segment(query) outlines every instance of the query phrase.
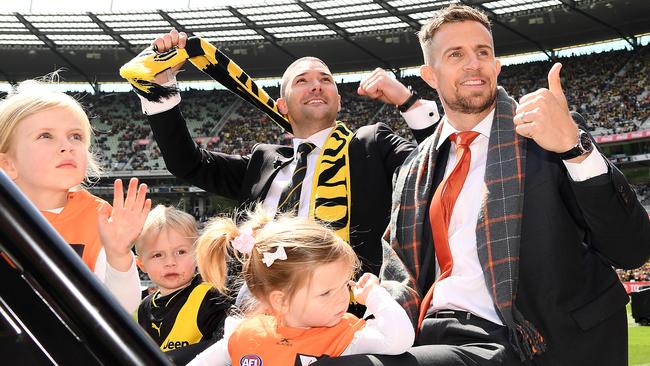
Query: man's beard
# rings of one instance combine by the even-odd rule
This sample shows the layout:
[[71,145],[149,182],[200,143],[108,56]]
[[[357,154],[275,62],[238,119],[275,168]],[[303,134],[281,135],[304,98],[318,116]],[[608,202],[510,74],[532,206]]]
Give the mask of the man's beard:
[[478,104],[472,102],[471,100],[476,98],[465,97],[460,95],[456,92],[453,100],[449,100],[441,94],[441,97],[445,102],[450,109],[454,111],[466,114],[478,114],[492,107],[495,101],[496,97],[496,88],[490,92],[490,93],[485,99],[480,100]]

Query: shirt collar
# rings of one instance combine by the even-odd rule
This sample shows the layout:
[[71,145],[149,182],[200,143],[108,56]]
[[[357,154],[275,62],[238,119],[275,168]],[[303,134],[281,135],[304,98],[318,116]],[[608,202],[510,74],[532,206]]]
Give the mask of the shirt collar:
[[[480,122],[471,130],[478,132],[487,138],[489,138],[495,112],[495,109],[492,109],[490,113]],[[445,115],[442,120],[442,128],[436,149],[437,151],[445,141],[450,135],[459,131],[454,128],[449,121]]]
[[318,149],[322,149],[325,143],[331,132],[334,127],[330,127],[322,130],[312,135],[305,139],[297,138],[293,138],[293,145],[294,157],[297,153],[297,150],[299,145],[304,142],[308,141],[314,144]]

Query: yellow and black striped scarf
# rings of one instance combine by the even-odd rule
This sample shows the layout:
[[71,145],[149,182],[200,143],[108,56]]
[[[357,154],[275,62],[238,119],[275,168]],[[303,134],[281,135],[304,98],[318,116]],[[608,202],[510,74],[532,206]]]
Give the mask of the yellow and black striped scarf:
[[[162,86],[154,82],[154,76],[189,59],[192,64],[237,95],[265,113],[278,125],[286,131],[292,133],[292,128],[286,117],[280,113],[275,101],[247,74],[234,62],[214,46],[201,38],[192,37],[187,40],[186,47],[182,49],[175,48],[163,53],[157,53],[150,47],[120,68],[120,75],[132,84],[136,93],[151,101],[158,101],[179,92],[177,88]],[[353,134],[342,122],[338,122],[326,141],[318,160],[313,183],[310,206],[310,218],[329,224],[341,238],[349,242],[351,198],[349,160],[348,148]]]

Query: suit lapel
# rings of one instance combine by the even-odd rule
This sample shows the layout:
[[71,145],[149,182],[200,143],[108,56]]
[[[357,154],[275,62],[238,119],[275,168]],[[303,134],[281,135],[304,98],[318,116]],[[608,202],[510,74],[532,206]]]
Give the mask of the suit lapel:
[[289,164],[293,159],[293,148],[286,146],[280,146],[274,153],[264,160],[264,162],[260,168],[260,179],[252,186],[251,193],[252,200],[257,200],[262,201],[266,196],[273,180],[280,170]]
[[422,245],[420,251],[422,266],[421,271],[427,275],[421,276],[421,288],[427,289],[432,285],[435,280],[436,264],[436,259],[431,226],[428,212],[434,193],[444,178],[447,163],[451,144],[448,138],[441,146],[436,157],[436,162],[434,170],[433,185],[428,193],[427,213],[425,216],[425,221],[424,230],[422,234]]

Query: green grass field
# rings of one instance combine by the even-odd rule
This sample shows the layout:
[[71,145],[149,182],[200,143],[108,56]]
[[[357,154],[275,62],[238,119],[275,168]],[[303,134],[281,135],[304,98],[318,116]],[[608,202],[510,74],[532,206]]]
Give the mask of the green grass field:
[[628,317],[629,349],[629,366],[650,366],[650,326],[639,326],[636,324],[631,316],[631,311],[629,303],[627,307]]

